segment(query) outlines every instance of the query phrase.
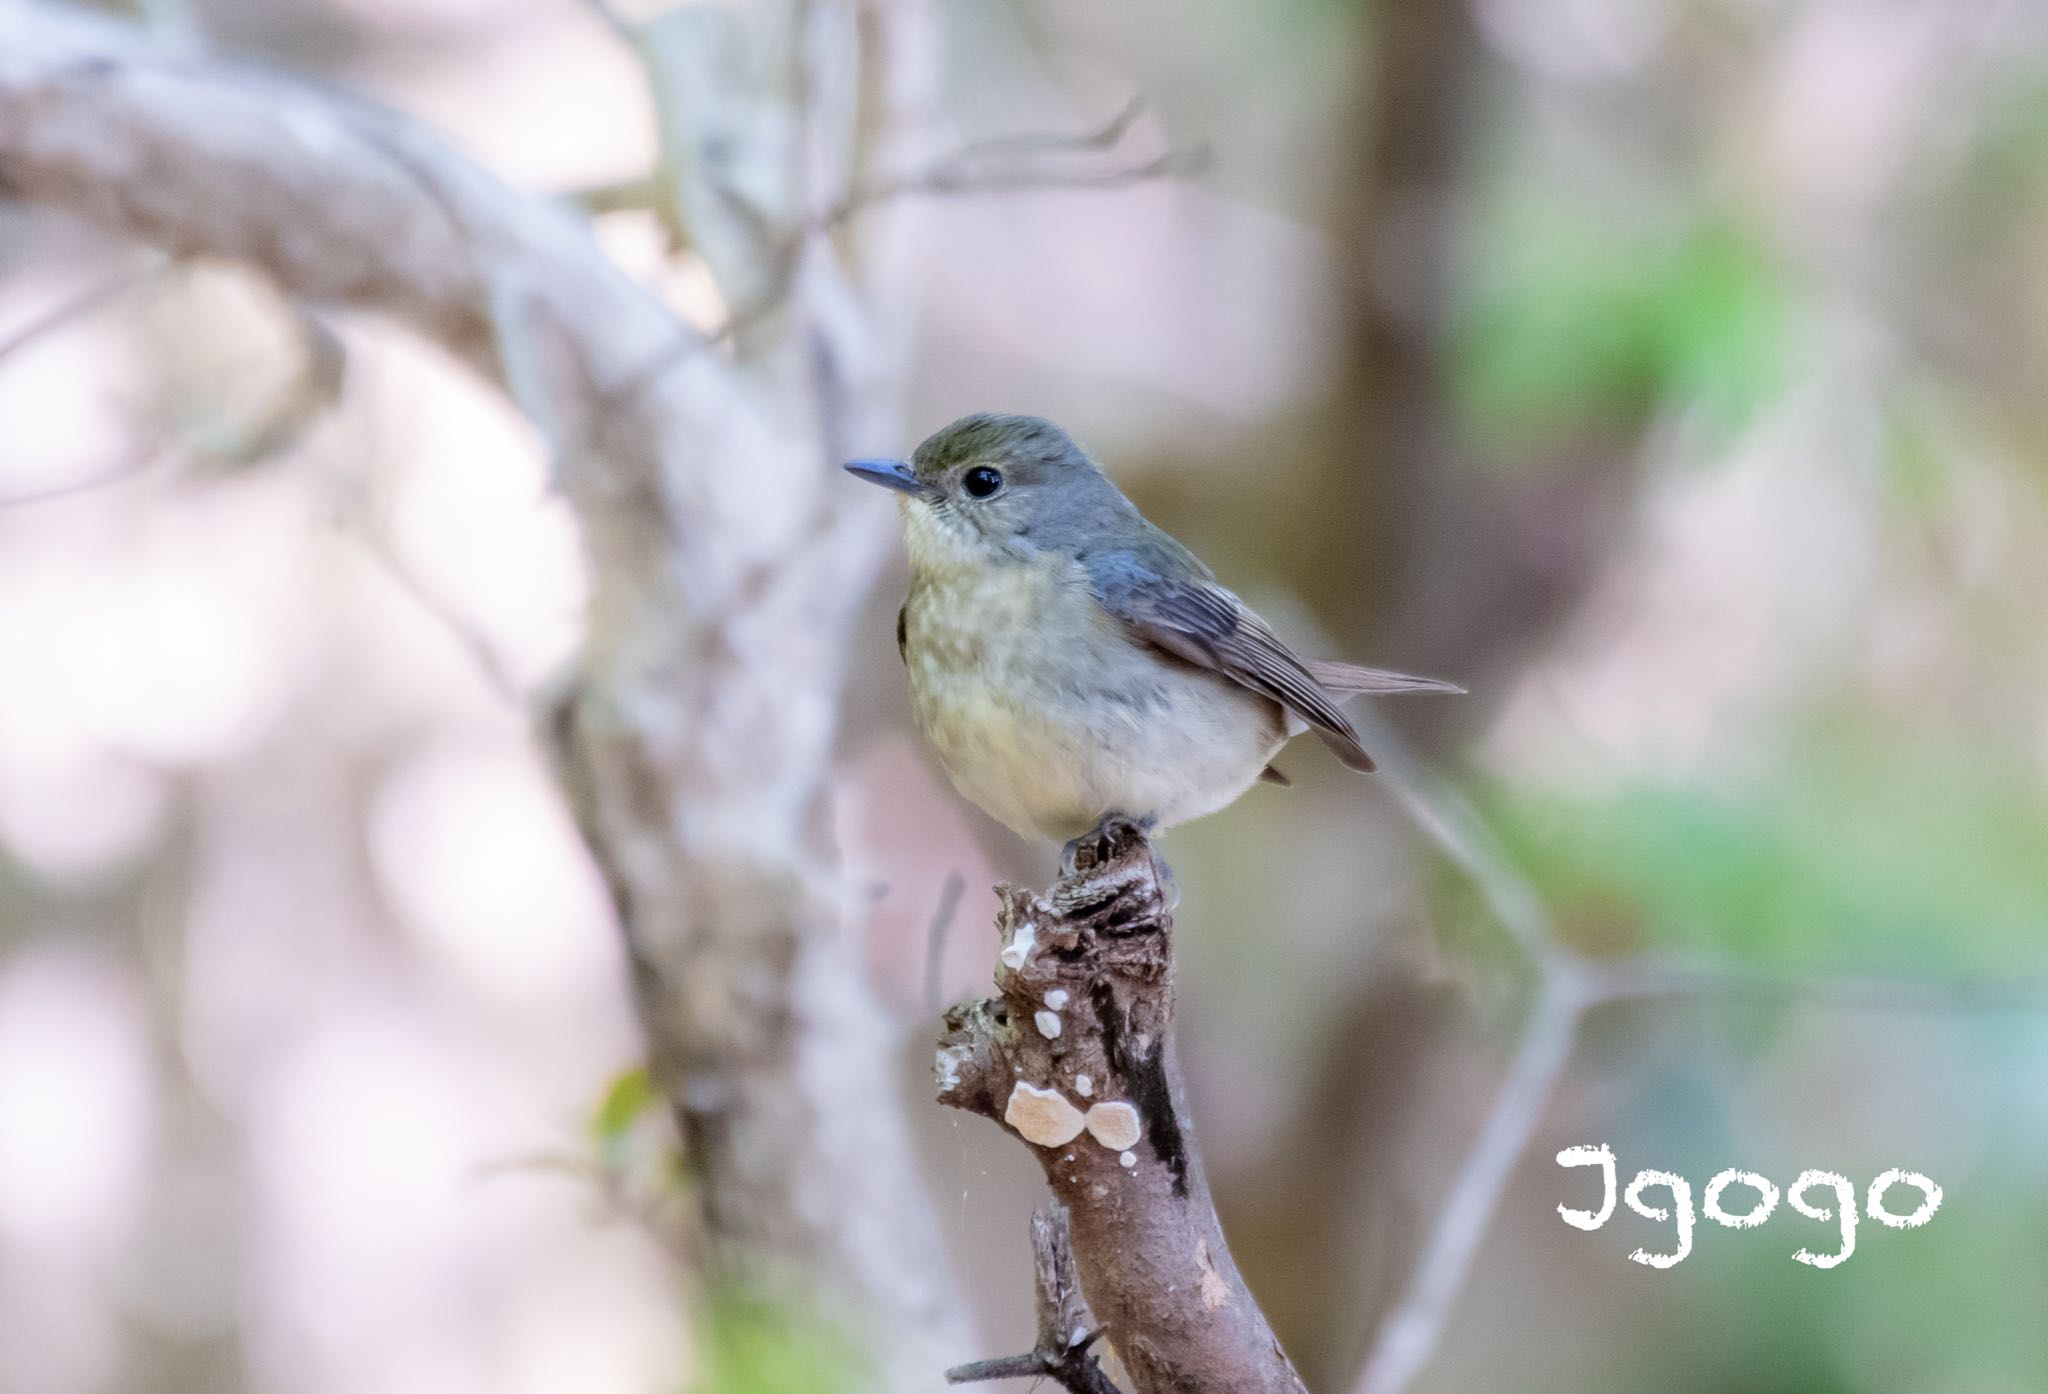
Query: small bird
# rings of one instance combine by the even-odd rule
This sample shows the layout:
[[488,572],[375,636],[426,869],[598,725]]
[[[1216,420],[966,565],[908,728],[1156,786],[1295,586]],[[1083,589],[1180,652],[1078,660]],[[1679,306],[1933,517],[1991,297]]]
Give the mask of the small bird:
[[959,419],[919,444],[910,461],[862,458],[845,464],[849,473],[899,492],[912,580],[896,629],[918,724],[960,793],[1013,830],[1069,843],[1116,817],[1161,830],[1223,808],[1261,778],[1288,783],[1269,763],[1290,737],[1310,728],[1348,767],[1367,772],[1375,767],[1338,703],[1356,693],[1461,692],[1451,684],[1348,664],[1302,660],[1185,546],[1146,520],[1092,459],[1056,425],[1035,417],[980,414]]

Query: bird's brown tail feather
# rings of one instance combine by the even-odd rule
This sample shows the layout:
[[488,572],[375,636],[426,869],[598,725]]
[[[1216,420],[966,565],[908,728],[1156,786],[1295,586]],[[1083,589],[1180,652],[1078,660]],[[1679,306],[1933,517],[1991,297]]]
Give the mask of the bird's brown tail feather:
[[1330,692],[1340,697],[1362,694],[1394,694],[1427,693],[1462,695],[1466,690],[1454,684],[1438,680],[1338,662],[1311,660],[1306,665],[1318,683]]

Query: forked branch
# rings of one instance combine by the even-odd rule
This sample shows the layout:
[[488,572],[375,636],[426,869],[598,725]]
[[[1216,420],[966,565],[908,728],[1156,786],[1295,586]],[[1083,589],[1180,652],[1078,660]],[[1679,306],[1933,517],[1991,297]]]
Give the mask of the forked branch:
[[1096,1323],[1081,1291],[1072,1253],[1068,1213],[1054,1201],[1036,1211],[1032,1218],[1037,1324],[1035,1347],[1021,1355],[967,1363],[946,1371],[949,1383],[963,1384],[1010,1378],[1049,1378],[1075,1394],[1118,1394],[1115,1385],[1089,1350],[1104,1332]]

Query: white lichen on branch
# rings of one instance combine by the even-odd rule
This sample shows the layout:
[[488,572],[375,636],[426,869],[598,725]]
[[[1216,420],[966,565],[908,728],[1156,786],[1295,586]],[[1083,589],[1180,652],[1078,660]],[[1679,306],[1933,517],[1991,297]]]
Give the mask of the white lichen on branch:
[[1003,1115],[1003,1121],[1027,1141],[1042,1147],[1060,1147],[1078,1137],[1084,1128],[1084,1114],[1055,1090],[1043,1088],[1021,1080],[1014,1085]]

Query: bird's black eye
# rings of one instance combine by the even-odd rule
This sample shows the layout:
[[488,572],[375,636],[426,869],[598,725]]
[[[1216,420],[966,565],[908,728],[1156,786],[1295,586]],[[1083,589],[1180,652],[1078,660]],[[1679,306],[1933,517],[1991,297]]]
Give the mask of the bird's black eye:
[[978,499],[988,498],[1000,490],[1004,482],[1002,474],[992,467],[979,466],[966,472],[962,478],[962,487],[970,497]]

